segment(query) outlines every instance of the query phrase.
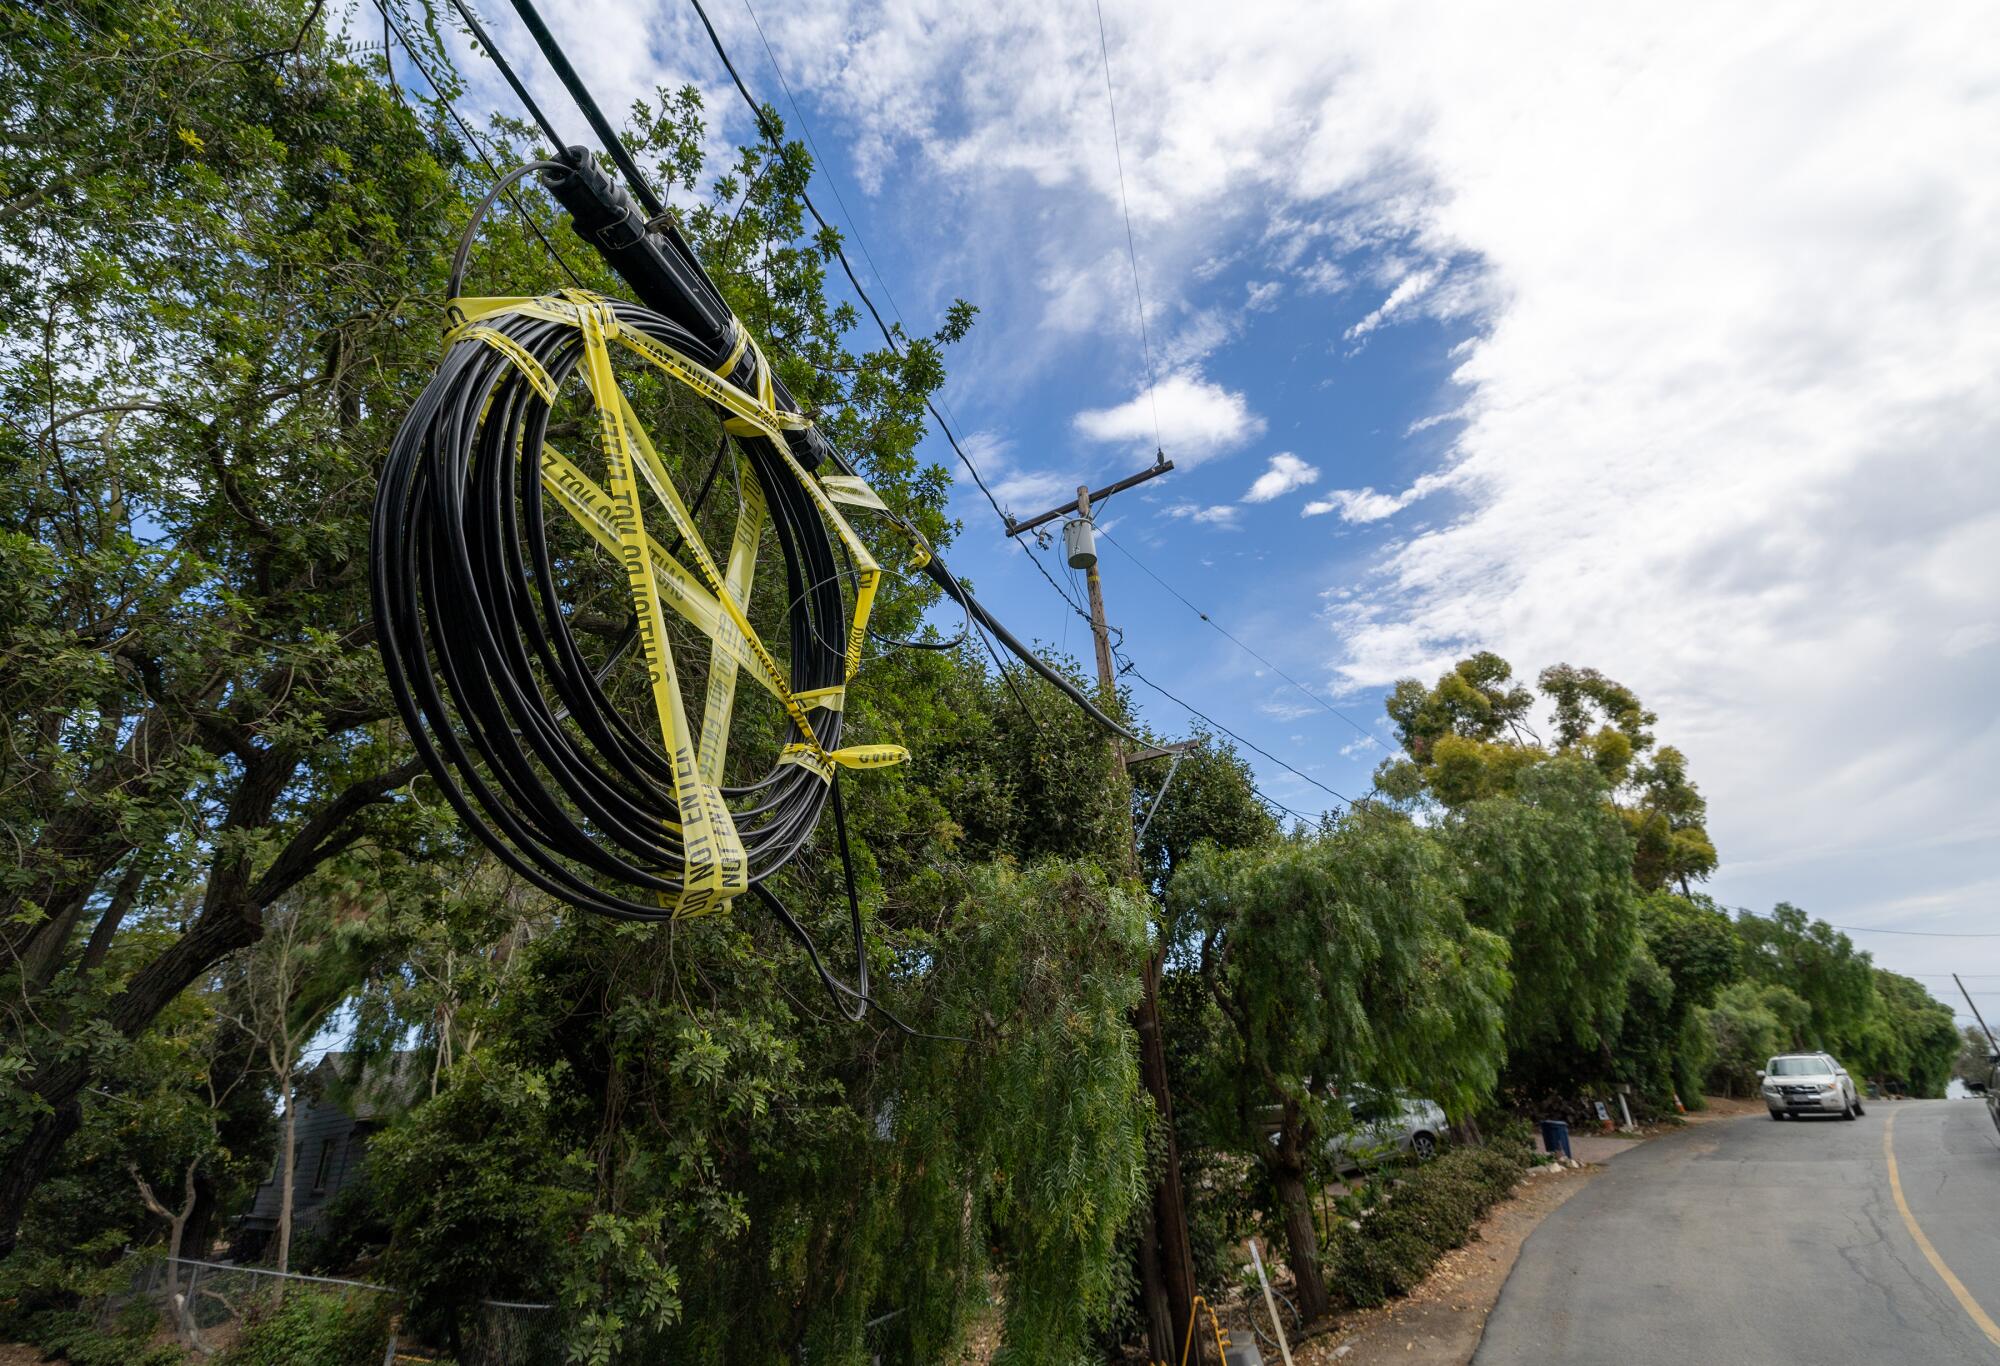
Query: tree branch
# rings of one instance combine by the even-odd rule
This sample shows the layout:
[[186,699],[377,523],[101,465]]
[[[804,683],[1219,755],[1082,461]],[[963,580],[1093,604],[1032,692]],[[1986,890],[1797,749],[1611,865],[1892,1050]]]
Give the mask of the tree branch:
[[311,818],[297,832],[250,891],[251,906],[258,908],[270,905],[326,859],[353,840],[359,832],[350,824],[365,808],[385,800],[391,792],[411,781],[423,771],[422,760],[413,758],[374,777],[352,783]]

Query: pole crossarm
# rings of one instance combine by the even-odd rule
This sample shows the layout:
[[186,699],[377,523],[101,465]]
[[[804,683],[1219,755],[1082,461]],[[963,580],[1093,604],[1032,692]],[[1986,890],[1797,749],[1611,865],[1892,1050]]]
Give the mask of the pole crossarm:
[[[1151,466],[1088,494],[1088,502],[1093,504],[1111,496],[1173,470],[1175,464],[1162,456]],[[1077,500],[1072,500],[1022,521],[1008,520],[1006,535],[1014,536],[1034,529],[1077,510]]]

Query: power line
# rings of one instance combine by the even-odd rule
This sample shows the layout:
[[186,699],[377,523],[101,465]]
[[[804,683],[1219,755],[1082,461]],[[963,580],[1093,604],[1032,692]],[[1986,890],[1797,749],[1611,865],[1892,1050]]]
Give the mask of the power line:
[[[501,172],[479,135],[458,112],[431,71],[417,55],[415,46],[391,14],[385,0],[373,0],[387,26],[401,43],[411,64],[430,86],[437,101],[477,153],[491,175],[498,179]],[[584,288],[584,282],[560,251],[549,240],[513,190],[509,189],[505,196],[509,204],[527,225],[534,236],[575,287]],[[466,17],[478,34],[479,40],[500,66],[552,141],[557,140],[539,109],[514,79],[511,72],[499,58],[498,51],[468,13]],[[385,63],[393,60],[385,48]]]
[[1103,529],[1099,528],[1097,534],[1120,550],[1123,555],[1209,626],[1322,708],[1347,723],[1371,743],[1379,745],[1381,741],[1373,732],[1293,678],[1202,610]]
[[825,179],[864,259],[881,288],[888,304],[899,325],[907,327],[883,273],[873,260],[853,214],[846,204],[829,164],[819,151],[805,115],[787,81],[770,42],[750,1],[743,0],[743,5],[757,32],[773,70],[798,121],[814,160],[814,164]]
[[1960,938],[2000,938],[2000,932],[1942,932],[1898,929],[1882,927],[1855,927],[1829,924],[1829,928],[1848,933],[1872,933],[1919,937]]
[[[716,52],[740,94],[752,111],[760,132],[774,147],[783,148],[763,109],[751,94],[730,57],[700,0],[690,0]],[[1004,525],[1011,521],[982,475],[938,410],[937,406],[927,394],[924,404],[944,436]],[[834,251],[852,288],[875,322],[892,351],[900,357],[904,353],[895,335],[865,290],[835,235]],[[824,230],[831,231],[831,226],[802,188],[800,199],[817,224]]]
[[[1132,271],[1141,332],[1149,378],[1149,396],[1153,405],[1157,441],[1159,434],[1156,390],[1141,280],[1136,259],[1136,250],[1122,170],[1122,157],[1116,125],[1115,105],[1108,61],[1108,43],[1105,37],[1100,3],[1097,10],[1101,55],[1104,65],[1108,101],[1111,105],[1115,157],[1118,163],[1121,198],[1128,242],[1128,256]],[[901,324],[902,319],[879,269],[868,252],[861,234],[817,148],[802,110],[799,106],[766,35],[748,0],[743,1],[789,103],[797,116],[816,164],[826,179],[857,243],[877,279],[882,281],[884,293]],[[781,144],[762,107],[748,89],[700,0],[690,0],[718,58],[722,62],[734,85],[752,113],[760,132],[776,147]],[[1218,730],[1351,807],[1351,800],[1306,775],[1166,691],[1132,667],[1130,671],[1151,687]],[[1012,520],[1002,508],[976,465],[966,453],[935,403],[927,395],[926,406],[937,425],[1003,524],[1011,527]],[[900,345],[861,285],[844,251],[836,239],[834,248],[849,282],[875,321],[892,350],[901,355]],[[1031,545],[1023,545],[1029,560],[1070,609],[1083,619],[1089,620],[1089,614],[1047,569]],[[803,189],[800,197],[805,206],[823,229],[829,225]],[[1259,796],[1300,819],[1311,819],[1265,796],[1260,791]],[[1343,716],[1372,742],[1377,742],[1372,733]],[[1195,610],[1225,635],[1230,634],[1200,612]],[[1341,715],[1322,699],[1315,698],[1316,702]],[[1287,677],[1287,681],[1304,691],[1303,687]],[[1250,649],[1230,636],[1240,648]],[[1264,661],[1274,672],[1283,673]],[[1121,552],[1132,556],[1120,546]]]
[[[799,122],[815,164],[827,182],[860,250],[882,287],[900,326],[904,323],[883,274],[877,266],[824,158],[820,155],[808,123],[749,0],[743,0],[781,87]],[[716,53],[751,112],[762,135],[776,148],[782,145],[764,111],[748,89],[700,0],[690,0]],[[965,451],[938,406],[940,402],[949,410],[948,401],[926,397],[926,406],[936,424],[1004,526],[1011,527],[1013,519],[1004,511],[977,465]],[[902,348],[861,284],[837,239],[833,248],[852,287],[870,313],[891,349],[900,356]],[[1089,615],[1052,575],[1031,546],[1023,546],[1031,563],[1074,613],[1088,621]],[[800,200],[823,229],[830,226],[803,189]]]
[[1121,202],[1143,351],[1148,377],[1148,391],[1156,433],[1156,446],[1163,451],[1157,401],[1157,381],[1150,349],[1149,331],[1125,181],[1122,168],[1122,157],[1101,1],[1094,0],[1110,117]]
[[[792,93],[754,11],[746,0],[745,7],[757,29],[766,51],[788,100],[799,117],[802,130],[806,135],[808,146],[813,153],[815,161],[827,178],[829,186],[834,190],[836,200],[849,226],[871,269],[882,283],[885,297],[889,300],[892,311],[896,311],[899,325],[902,319],[879,269],[868,254],[862,237],[840,194],[831,174],[826,169],[811,136],[809,127]],[[749,90],[723,44],[717,31],[700,0],[690,0],[718,58],[722,63],[739,93],[751,111],[760,132],[775,147],[782,150],[782,144],[764,111]],[[1127,669],[1148,686],[1182,707],[1207,724],[1313,786],[1320,789],[1344,804],[1352,806],[1352,800],[1303,773],[1284,761],[1246,739],[1237,732],[1196,709],[1140,673],[1128,660]],[[977,465],[965,451],[952,429],[938,409],[938,405],[928,394],[925,400],[926,407],[939,429],[968,471],[996,514],[1005,526],[1011,526],[1012,520],[1000,505]],[[840,262],[850,285],[877,326],[891,350],[900,357],[903,353],[895,332],[888,325],[863,286],[840,244],[836,233],[833,245],[835,255]],[[1128,242],[1128,252],[1132,268],[1136,295],[1138,299],[1142,340],[1145,347],[1149,379],[1149,393],[1154,386],[1149,338],[1146,333],[1146,322],[1144,304],[1136,258],[1136,251],[1130,223],[1129,206],[1127,204],[1125,214]],[[1030,560],[1048,583],[1071,610],[1088,621],[1089,616],[1048,570],[1035,553],[1033,546],[1023,546]],[[830,230],[830,226],[803,188],[799,194],[802,203],[822,230]],[[1108,96],[1112,95],[1108,59],[1108,46],[1105,41],[1100,5],[1098,12],[1101,53],[1104,59]],[[1252,786],[1260,798],[1302,820],[1313,819],[1294,809],[1267,796]],[[1114,149],[1119,158],[1119,171],[1122,203],[1125,194],[1122,170],[1122,152],[1117,152],[1117,138],[1114,103],[1112,108],[1114,140]],[[498,49],[487,39],[482,45],[498,61]],[[518,82],[511,79],[511,73],[507,73],[512,86],[527,99]],[[1154,400],[1156,431],[1158,437],[1156,393]],[[1362,733],[1372,741],[1374,737],[1364,729]],[[1315,698],[1322,705],[1334,710],[1322,700]],[[453,109],[452,116],[464,126]],[[1131,558],[1130,553],[1120,546],[1121,551]],[[1287,678],[1294,686],[1303,688],[1294,681]],[[1247,650],[1240,641],[1235,641],[1238,645]],[[380,8],[384,0],[376,0]],[[405,38],[406,50],[411,46]],[[532,111],[532,101],[527,101]],[[1349,718],[1349,724],[1357,724]],[[433,90],[438,89],[433,81]],[[1016,700],[1021,700],[1017,691]],[[1217,624],[1218,631],[1223,629]],[[1211,620],[1210,625],[1217,625]],[[563,262],[566,272],[567,264]]]
[[1147,677],[1128,659],[1122,673],[1128,673],[1208,725],[1228,736],[1233,740],[1350,807],[1354,805],[1353,800],[1297,769],[1201,711]]

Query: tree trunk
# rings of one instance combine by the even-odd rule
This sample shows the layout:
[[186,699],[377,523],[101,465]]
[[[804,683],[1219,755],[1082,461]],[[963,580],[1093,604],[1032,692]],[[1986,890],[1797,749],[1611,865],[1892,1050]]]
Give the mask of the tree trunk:
[[1280,1123],[1278,1148],[1269,1165],[1282,1209],[1288,1251],[1287,1260],[1294,1277],[1299,1312],[1308,1323],[1320,1319],[1330,1312],[1330,1300],[1317,1259],[1317,1230],[1312,1214],[1309,1195],[1304,1180],[1305,1165],[1295,1103],[1286,1102]]
[[143,1204],[151,1213],[167,1222],[170,1229],[166,1273],[167,1301],[175,1307],[177,1323],[185,1320],[181,1311],[178,1266],[182,1253],[184,1231],[197,1202],[196,1191],[196,1169],[199,1163],[198,1159],[189,1163],[184,1171],[182,1204],[177,1211],[168,1209],[161,1203],[135,1163],[127,1166],[137,1184]]
[[276,1270],[288,1272],[293,1215],[296,1145],[295,1091],[289,1065],[280,1072],[280,1087],[284,1118],[280,1170],[280,1209],[277,1236]]
[[195,1187],[195,1204],[189,1215],[183,1235],[183,1246],[194,1259],[207,1260],[214,1237],[214,1217],[219,1196],[214,1179],[204,1170],[197,1173]]
[[[1171,1327],[1164,1343],[1152,1343],[1157,1359],[1180,1363],[1184,1351],[1190,1366],[1200,1366],[1205,1358],[1201,1348],[1180,1342],[1192,1315],[1194,1291],[1191,1244],[1188,1233],[1171,1094],[1158,1008],[1158,987],[1162,960],[1157,953],[1148,961],[1141,1003],[1135,1013],[1140,1045],[1141,1078],[1153,1101],[1163,1137],[1161,1169],[1153,1188],[1153,1227]],[[1163,1357],[1157,1354],[1161,1345],[1169,1350]]]
[[1143,1210],[1137,1250],[1142,1308],[1147,1337],[1149,1362],[1177,1361],[1174,1349],[1180,1326],[1174,1323],[1160,1262],[1160,1247],[1157,1225],[1152,1207],[1149,1203]]

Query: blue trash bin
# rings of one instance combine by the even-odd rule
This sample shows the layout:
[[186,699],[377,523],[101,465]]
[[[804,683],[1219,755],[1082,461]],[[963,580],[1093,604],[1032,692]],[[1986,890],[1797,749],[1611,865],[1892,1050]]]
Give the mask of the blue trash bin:
[[1552,1155],[1559,1153],[1564,1157],[1574,1160],[1571,1153],[1567,1123],[1559,1120],[1542,1120],[1540,1126],[1543,1145],[1546,1152]]

